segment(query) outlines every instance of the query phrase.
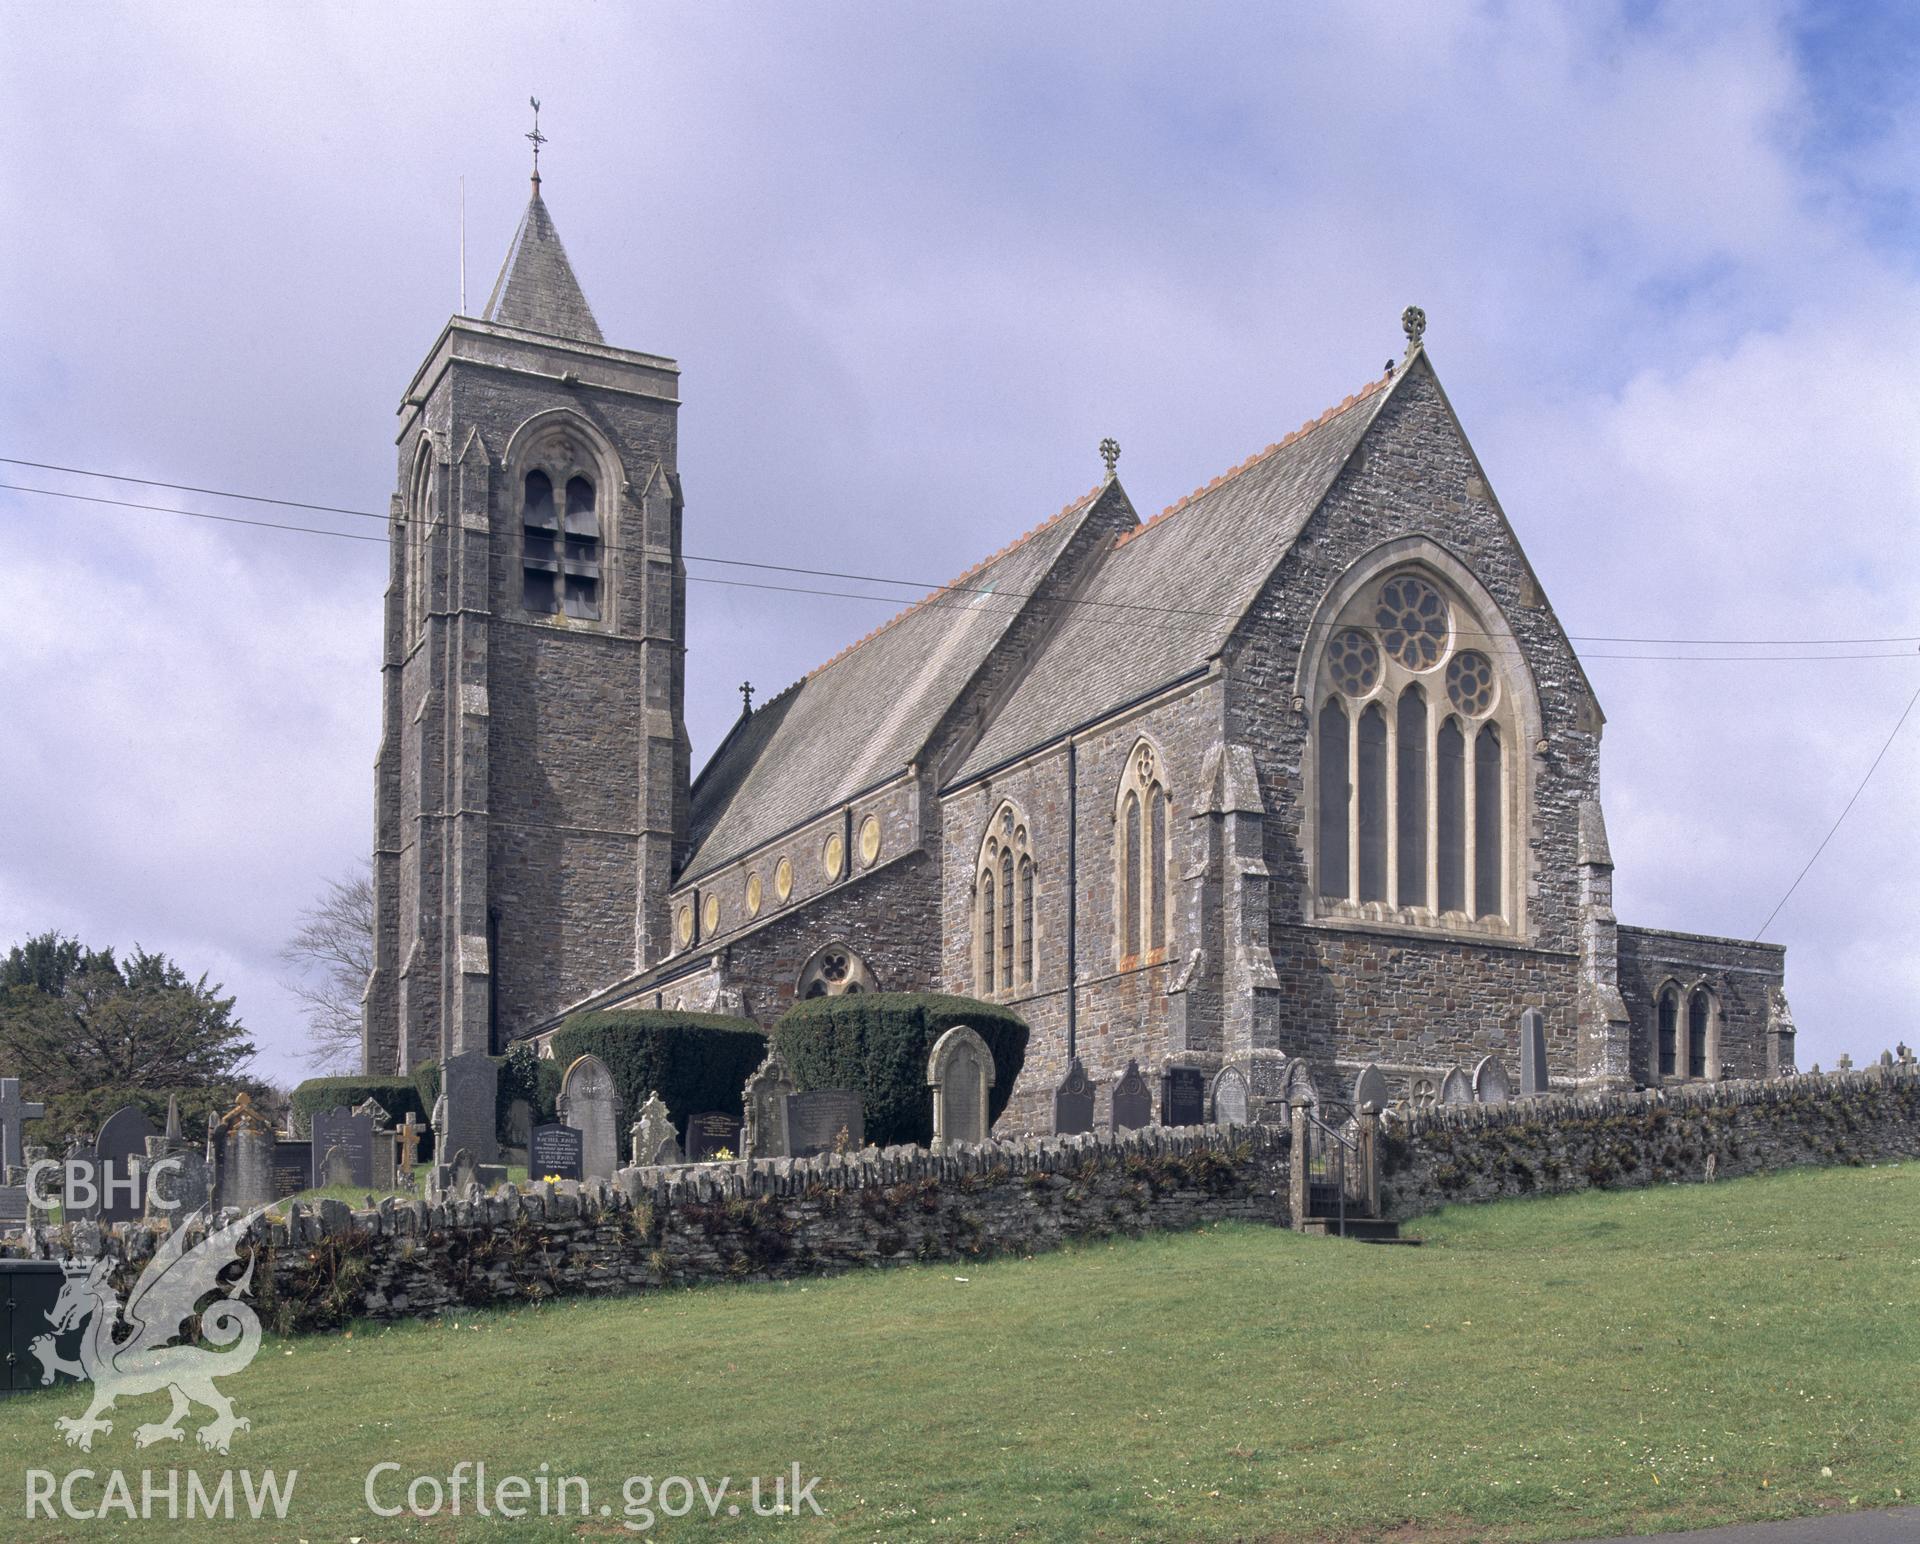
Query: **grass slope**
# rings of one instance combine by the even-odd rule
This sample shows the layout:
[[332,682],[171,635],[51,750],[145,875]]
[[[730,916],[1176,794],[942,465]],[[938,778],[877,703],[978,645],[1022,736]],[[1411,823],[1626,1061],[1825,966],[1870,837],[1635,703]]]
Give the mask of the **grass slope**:
[[[617,1538],[624,1476],[818,1474],[826,1521],[659,1520],[664,1537],[883,1539],[1561,1538],[1894,1503],[1913,1475],[1920,1352],[1920,1164],[1453,1210],[1417,1225],[1424,1249],[1378,1249],[1248,1227],[1134,1241],[967,1269],[921,1267],[821,1281],[557,1305],[269,1344],[229,1390],[252,1424],[225,1461],[187,1445],[134,1450],[132,1428],[165,1413],[159,1395],[128,1402],[90,1457],[61,1445],[51,1423],[83,1405],[72,1387],[0,1402],[0,1538],[206,1537],[332,1540]],[[194,1467],[209,1479],[225,1467],[300,1471],[287,1524],[23,1522],[24,1468],[160,1469]],[[366,1470],[388,1458],[404,1467],[382,1494],[480,1457],[493,1475],[585,1474],[614,1517],[552,1521],[378,1519],[362,1502]]]

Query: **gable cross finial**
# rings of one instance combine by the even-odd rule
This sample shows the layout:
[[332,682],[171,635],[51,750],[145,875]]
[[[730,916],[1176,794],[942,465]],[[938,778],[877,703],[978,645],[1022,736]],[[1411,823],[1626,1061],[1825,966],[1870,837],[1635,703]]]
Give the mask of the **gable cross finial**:
[[743,699],[743,716],[750,716],[753,710],[753,685],[749,682],[743,682],[739,689]]
[[1117,463],[1122,449],[1117,441],[1110,436],[1102,439],[1099,446],[1099,452],[1105,465],[1106,477],[1111,480],[1116,474]]
[[533,129],[524,136],[531,142],[533,149],[533,161],[532,182],[537,191],[541,179],[538,165],[540,148],[548,139],[540,132],[538,120],[541,104],[537,97],[529,97],[534,115]]
[[1404,311],[1401,319],[1404,332],[1407,338],[1407,355],[1410,359],[1413,352],[1421,347],[1427,319],[1424,310],[1416,305],[1410,305]]

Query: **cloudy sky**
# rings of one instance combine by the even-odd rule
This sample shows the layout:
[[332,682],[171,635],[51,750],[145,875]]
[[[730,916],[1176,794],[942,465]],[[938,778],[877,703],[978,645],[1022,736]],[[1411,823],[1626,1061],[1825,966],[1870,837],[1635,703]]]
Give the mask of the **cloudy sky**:
[[[526,197],[528,95],[544,99],[545,193],[608,339],[681,361],[687,550],[938,582],[1037,523],[1097,480],[1099,438],[1117,436],[1135,503],[1155,511],[1379,374],[1409,301],[1427,309],[1430,353],[1608,710],[1604,787],[1625,921],[1751,937],[1837,818],[1920,682],[1915,351],[1920,345],[1920,33],[1911,10],[1777,5],[875,5],[75,7],[15,2],[0,18],[0,456],[378,511],[387,507],[399,393],[459,298],[460,181],[464,176],[469,304],[480,307]],[[304,902],[369,848],[384,548],[0,491],[0,944],[46,928],[165,950],[235,990],[269,1076],[298,1077],[301,1027],[273,956]],[[1767,937],[1787,943],[1803,1064],[1871,1053],[1920,1029],[1920,709]],[[693,584],[688,690],[697,765],[733,718],[743,677],[770,695],[898,605]],[[9,465],[0,482],[294,518]],[[1613,639],[1790,640],[1766,647],[1609,642]]]

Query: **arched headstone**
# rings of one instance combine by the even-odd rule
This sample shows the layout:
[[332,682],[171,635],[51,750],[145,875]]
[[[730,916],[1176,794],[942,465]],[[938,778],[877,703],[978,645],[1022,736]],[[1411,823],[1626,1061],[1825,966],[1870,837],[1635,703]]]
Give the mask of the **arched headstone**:
[[1284,1083],[1284,1101],[1289,1107],[1295,1098],[1304,1096],[1310,1104],[1317,1105],[1319,1101],[1317,1090],[1310,1071],[1305,1061],[1295,1057],[1287,1065]]
[[1474,1090],[1479,1102],[1487,1104],[1504,1104],[1512,1098],[1512,1085],[1510,1077],[1502,1062],[1496,1056],[1487,1056],[1477,1064],[1474,1074]]
[[1209,1105],[1212,1121],[1216,1124],[1246,1124],[1249,1118],[1250,1084],[1246,1073],[1240,1066],[1229,1064],[1221,1069],[1214,1077],[1209,1093]]
[[1475,1103],[1473,1080],[1465,1069],[1456,1064],[1446,1075],[1442,1083],[1440,1102],[1443,1106]]
[[97,1219],[103,1223],[128,1222],[140,1218],[145,1210],[146,1139],[160,1135],[142,1108],[128,1103],[111,1114],[101,1126],[95,1145],[97,1158],[95,1181],[100,1187],[102,1202]]
[[582,1133],[582,1166],[585,1178],[611,1179],[619,1162],[619,1098],[609,1067],[591,1052],[576,1059],[564,1073],[556,1109],[562,1122]]
[[1357,1076],[1354,1085],[1353,1103],[1356,1113],[1371,1104],[1377,1111],[1385,1109],[1391,1101],[1391,1092],[1386,1078],[1376,1064],[1368,1063]]
[[1054,1131],[1056,1135],[1085,1134],[1093,1131],[1096,1090],[1078,1057],[1070,1060],[1067,1072],[1054,1094]]
[[659,1161],[659,1155],[667,1143],[673,1143],[676,1156],[678,1152],[677,1136],[667,1107],[656,1091],[650,1091],[648,1098],[642,1106],[637,1120],[631,1128],[631,1161],[636,1166],[652,1165]]
[[1147,1080],[1135,1060],[1130,1060],[1124,1073],[1114,1089],[1110,1114],[1110,1128],[1116,1131],[1142,1128],[1152,1123],[1152,1096]]
[[933,1144],[936,1150],[958,1143],[980,1143],[987,1140],[989,1129],[988,1095],[997,1077],[991,1052],[984,1039],[967,1025],[955,1025],[940,1035],[930,1052],[926,1079],[933,1096]]

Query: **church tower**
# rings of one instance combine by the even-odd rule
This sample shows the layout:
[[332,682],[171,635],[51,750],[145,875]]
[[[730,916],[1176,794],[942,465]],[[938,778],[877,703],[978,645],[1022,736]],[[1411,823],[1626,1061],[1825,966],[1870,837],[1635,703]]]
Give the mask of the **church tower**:
[[678,372],[674,361],[606,344],[541,195],[537,164],[530,200],[482,316],[451,318],[407,389],[400,411],[398,490],[391,503],[391,571],[385,606],[382,737],[376,762],[375,963],[365,1000],[365,1070],[386,1075],[472,1049],[496,1050],[574,1001],[663,959],[668,950],[667,892],[688,834],[689,743],[684,725],[685,586],[676,451]]

